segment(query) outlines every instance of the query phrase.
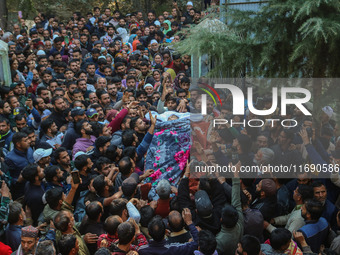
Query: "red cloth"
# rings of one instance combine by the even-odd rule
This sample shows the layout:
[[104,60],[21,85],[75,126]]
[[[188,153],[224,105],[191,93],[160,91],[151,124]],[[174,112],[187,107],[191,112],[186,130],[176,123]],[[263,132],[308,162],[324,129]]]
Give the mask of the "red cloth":
[[157,207],[155,210],[155,214],[158,215],[159,215],[163,218],[167,217],[169,215],[170,211],[170,204],[171,198],[169,198],[165,200],[161,199],[158,200]]
[[124,108],[124,109],[121,110],[116,116],[109,124],[108,127],[111,127],[111,132],[113,133],[121,129],[120,128],[121,123],[126,115],[128,114],[128,110]]
[[3,244],[5,243],[0,242],[0,254],[3,255],[10,255],[12,254],[12,250],[10,246]]

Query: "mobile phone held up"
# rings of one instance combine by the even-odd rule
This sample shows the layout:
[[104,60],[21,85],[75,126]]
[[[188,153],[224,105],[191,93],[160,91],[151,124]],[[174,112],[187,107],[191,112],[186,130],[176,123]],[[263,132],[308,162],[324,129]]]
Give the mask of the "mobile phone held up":
[[18,16],[21,20],[23,16],[22,15],[22,11],[18,11]]
[[71,174],[73,181],[74,184],[79,184],[80,182],[80,178],[79,171],[72,171]]

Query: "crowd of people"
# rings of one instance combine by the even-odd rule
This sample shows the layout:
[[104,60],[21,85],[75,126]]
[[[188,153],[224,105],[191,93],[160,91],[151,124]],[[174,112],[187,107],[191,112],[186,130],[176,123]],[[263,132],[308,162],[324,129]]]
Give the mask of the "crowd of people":
[[[304,116],[298,108],[288,110],[287,116],[299,122],[296,128],[283,128],[279,122],[260,128],[223,125],[200,145],[192,146],[196,156],[190,160],[228,165],[231,161],[236,168],[233,178],[218,176],[195,176],[189,159],[176,185],[164,178],[156,184],[157,201],[147,196],[153,184],[147,180],[157,169],[146,169],[144,162],[159,122],[169,122],[188,117],[188,112],[201,113],[201,90],[191,83],[191,57],[175,51],[174,45],[185,37],[190,28],[199,24],[204,15],[189,0],[182,10],[175,1],[171,12],[166,11],[157,15],[153,10],[146,13],[139,11],[124,15],[119,11],[95,8],[84,16],[76,11],[67,22],[41,13],[34,18],[34,27],[28,28],[21,16],[11,32],[0,29],[0,37],[8,46],[12,83],[0,87],[0,191],[1,195],[0,214],[0,254],[33,255],[188,254],[205,255],[228,254],[251,255],[268,254],[340,254],[340,237],[336,234],[340,226],[339,199],[340,176],[338,171],[329,172],[327,178],[320,178],[308,172],[303,172],[293,177],[283,178],[267,175],[250,178],[239,174],[240,167],[247,165],[324,165],[330,169],[340,169],[340,136],[331,106],[323,106],[318,130],[312,118]],[[222,106],[218,107],[208,99],[206,122],[211,126],[211,119],[215,117],[237,120],[258,118],[249,112],[244,116],[233,116],[231,97],[221,92]],[[265,98],[262,107],[270,109],[271,99]],[[206,83],[204,78],[198,82]]]

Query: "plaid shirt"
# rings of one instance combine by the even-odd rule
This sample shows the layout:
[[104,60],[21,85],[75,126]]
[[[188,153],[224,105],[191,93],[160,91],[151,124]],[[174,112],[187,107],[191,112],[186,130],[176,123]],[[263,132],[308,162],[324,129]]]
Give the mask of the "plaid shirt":
[[[102,240],[106,239],[108,243],[108,247],[109,247],[114,244],[118,244],[119,240],[117,235],[111,236],[107,234],[103,234],[99,236],[97,243],[97,247],[100,248],[100,244]],[[136,237],[137,241],[137,245],[135,245],[131,244],[131,246],[130,250],[134,251],[138,251],[138,250],[141,246],[149,244],[145,236],[141,233],[138,233]]]

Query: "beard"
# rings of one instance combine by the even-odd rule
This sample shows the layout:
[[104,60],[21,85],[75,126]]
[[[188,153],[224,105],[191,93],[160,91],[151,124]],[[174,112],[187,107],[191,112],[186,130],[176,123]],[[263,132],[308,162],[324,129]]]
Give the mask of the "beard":
[[306,214],[303,214],[301,210],[301,217],[305,219],[303,220],[307,220],[307,218]]
[[93,130],[85,130],[85,134],[88,135],[93,135]]
[[63,175],[62,177],[59,177],[58,179],[59,184],[60,183],[64,182],[65,179]]

